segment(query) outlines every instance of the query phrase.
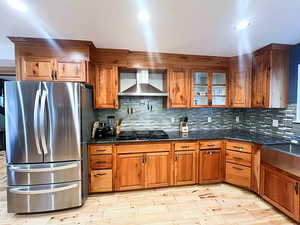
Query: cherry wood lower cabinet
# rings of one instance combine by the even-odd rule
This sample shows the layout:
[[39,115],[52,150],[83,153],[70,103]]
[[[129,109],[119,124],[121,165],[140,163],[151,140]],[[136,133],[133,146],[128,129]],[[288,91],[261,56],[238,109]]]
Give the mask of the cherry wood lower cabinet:
[[299,222],[299,206],[300,202],[299,195],[299,181],[287,175],[286,173],[264,163],[261,168],[261,178],[260,195],[267,201],[291,217]]
[[123,190],[143,189],[145,186],[145,173],[144,154],[121,154],[117,155],[117,171],[116,190],[122,191]]
[[249,189],[251,188],[252,166],[252,155],[253,145],[252,143],[237,141],[226,141],[226,148],[225,181],[228,183],[243,187]]
[[170,165],[170,153],[168,152],[158,152],[156,153],[147,153],[145,156],[145,187],[148,188],[160,187],[169,186],[170,184],[170,176],[171,172]]
[[222,182],[223,178],[223,174],[222,169],[223,168],[222,161],[222,152],[219,148],[219,150],[204,150],[200,151],[199,176],[199,183],[211,183]]
[[89,186],[89,190],[91,193],[102,192],[109,192],[113,191],[113,163],[112,156],[113,146],[111,145],[100,145],[96,144],[94,145],[90,145],[88,146],[89,154],[89,181],[90,185]]
[[191,151],[179,151],[174,153],[174,158],[175,164],[174,162],[175,178],[175,185],[182,185],[193,184],[197,183],[197,152],[198,151],[195,150]]
[[104,169],[100,170],[91,170],[90,175],[90,184],[91,182],[90,188],[90,192],[110,192],[113,190],[112,179],[112,170],[110,169]]
[[156,152],[152,153],[130,154],[132,153],[124,154],[118,154],[117,157],[116,190],[118,191],[138,189],[158,187],[169,186],[171,181],[170,158],[170,152]]

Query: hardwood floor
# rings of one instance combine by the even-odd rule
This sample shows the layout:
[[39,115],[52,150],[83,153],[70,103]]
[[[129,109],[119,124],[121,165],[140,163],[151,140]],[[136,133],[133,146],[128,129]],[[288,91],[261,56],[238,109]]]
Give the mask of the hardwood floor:
[[69,210],[49,213],[29,215],[22,215],[8,214],[6,211],[6,170],[4,153],[0,151],[0,225],[58,225],[119,225],[191,225],[195,224],[208,225],[214,225],[218,224],[229,225],[246,225],[250,224],[255,225],[273,225],[296,224],[257,196],[247,191],[227,184],[182,186],[176,187],[124,192],[91,195],[88,199],[83,207]]

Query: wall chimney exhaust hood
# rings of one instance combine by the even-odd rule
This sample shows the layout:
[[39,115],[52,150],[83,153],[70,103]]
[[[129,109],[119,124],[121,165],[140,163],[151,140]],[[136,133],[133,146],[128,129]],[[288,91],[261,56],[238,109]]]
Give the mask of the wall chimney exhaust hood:
[[[150,77],[149,70],[145,69],[138,69],[136,73],[136,77],[135,84],[132,86],[122,91],[117,95],[122,96],[168,96],[168,93],[164,91],[163,91],[151,84],[150,79],[151,81]],[[161,83],[165,81],[162,78]],[[120,79],[122,79],[121,77],[120,75]]]

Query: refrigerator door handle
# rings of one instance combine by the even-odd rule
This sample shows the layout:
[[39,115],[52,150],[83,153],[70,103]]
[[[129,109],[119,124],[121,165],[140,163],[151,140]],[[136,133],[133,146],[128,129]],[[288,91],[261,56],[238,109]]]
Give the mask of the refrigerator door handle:
[[48,154],[47,146],[46,142],[45,129],[45,113],[46,107],[47,91],[44,91],[43,89],[42,94],[41,100],[40,115],[40,126],[41,142],[44,154]]
[[73,164],[61,166],[55,167],[46,168],[30,169],[21,168],[15,167],[11,167],[10,170],[16,172],[34,173],[45,172],[51,172],[56,171],[69,169],[73,168],[78,167],[78,164],[77,164],[71,163]]
[[77,182],[76,184],[72,184],[67,186],[55,188],[36,190],[31,190],[33,191],[27,190],[23,190],[26,188],[14,188],[9,190],[9,192],[16,194],[29,195],[45,194],[58,192],[67,190],[75,188],[79,187],[78,186]]
[[39,119],[38,115],[39,103],[41,95],[41,90],[39,90],[41,89],[37,90],[35,98],[34,107],[34,133],[36,145],[38,154],[42,155],[42,154],[39,138],[38,125]]

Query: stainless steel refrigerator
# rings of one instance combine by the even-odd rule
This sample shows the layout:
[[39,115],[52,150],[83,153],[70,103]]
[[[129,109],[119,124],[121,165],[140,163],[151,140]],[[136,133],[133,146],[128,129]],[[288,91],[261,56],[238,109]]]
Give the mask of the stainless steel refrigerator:
[[92,97],[92,89],[80,83],[62,82],[26,82],[6,81],[5,86],[6,142],[7,166],[7,205],[9,213],[30,213],[57,210],[81,206],[84,202],[88,193],[87,142],[90,137],[90,130],[93,122]]

